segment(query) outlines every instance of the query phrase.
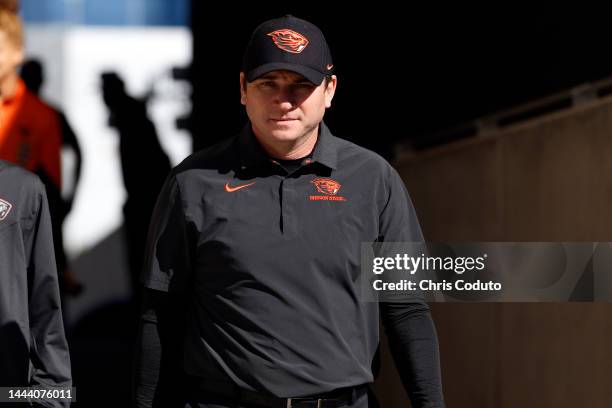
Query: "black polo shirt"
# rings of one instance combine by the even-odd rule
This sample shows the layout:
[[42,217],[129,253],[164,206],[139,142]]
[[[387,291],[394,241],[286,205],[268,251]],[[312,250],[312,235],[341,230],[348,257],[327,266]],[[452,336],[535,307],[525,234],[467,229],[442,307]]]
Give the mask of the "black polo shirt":
[[[267,156],[252,133],[250,124],[237,136],[191,156],[173,170],[166,182],[154,212],[148,245],[144,281],[146,288],[177,294],[186,300],[188,307],[184,338],[184,368],[187,373],[205,380],[231,382],[243,388],[284,397],[318,394],[338,388],[363,384],[373,381],[372,364],[379,342],[379,304],[360,301],[360,288],[356,284],[360,271],[360,243],[382,239],[386,241],[421,241],[422,237],[416,215],[404,185],[396,171],[380,156],[345,140],[334,137],[322,122],[314,151],[297,170],[289,173],[278,163]],[[428,345],[413,347],[411,334],[403,335],[400,326],[413,323],[401,309],[381,306],[383,320],[399,354],[396,358],[410,373],[403,379],[414,386],[423,401],[441,401],[435,332],[429,325],[420,336]],[[422,304],[427,326],[431,323],[427,308]]]

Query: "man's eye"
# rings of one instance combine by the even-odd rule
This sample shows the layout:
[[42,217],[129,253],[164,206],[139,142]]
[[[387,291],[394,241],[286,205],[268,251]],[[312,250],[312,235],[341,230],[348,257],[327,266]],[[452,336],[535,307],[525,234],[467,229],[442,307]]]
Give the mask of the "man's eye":
[[297,89],[304,90],[308,90],[314,88],[314,86],[308,83],[301,83],[303,84],[299,84],[295,85]]
[[259,84],[263,87],[274,87],[275,85],[275,83],[271,81],[266,81]]

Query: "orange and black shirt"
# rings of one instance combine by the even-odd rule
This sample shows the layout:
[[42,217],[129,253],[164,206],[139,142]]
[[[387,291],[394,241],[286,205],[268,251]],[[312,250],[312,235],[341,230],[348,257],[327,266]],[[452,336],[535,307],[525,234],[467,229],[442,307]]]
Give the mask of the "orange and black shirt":
[[24,82],[20,79],[17,84],[15,95],[9,98],[3,98],[0,104],[0,159],[7,160],[39,175],[44,180],[49,180],[59,189],[61,185],[61,168],[60,163],[61,141],[61,130],[57,114],[48,106],[26,88]]

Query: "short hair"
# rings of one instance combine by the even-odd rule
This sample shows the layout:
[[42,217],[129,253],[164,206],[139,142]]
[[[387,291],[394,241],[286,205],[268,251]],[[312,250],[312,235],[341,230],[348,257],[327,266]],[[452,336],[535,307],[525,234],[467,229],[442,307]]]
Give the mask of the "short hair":
[[10,11],[8,9],[0,8],[0,31],[4,31],[6,35],[11,44],[17,48],[23,48],[23,30],[21,18],[17,14]]

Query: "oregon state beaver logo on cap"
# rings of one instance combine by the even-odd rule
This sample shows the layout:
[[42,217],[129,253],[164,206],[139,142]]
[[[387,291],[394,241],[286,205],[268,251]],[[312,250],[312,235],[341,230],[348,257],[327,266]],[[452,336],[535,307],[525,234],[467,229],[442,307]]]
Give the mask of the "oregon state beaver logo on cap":
[[326,178],[318,178],[311,181],[311,183],[315,184],[316,189],[320,192],[324,194],[331,195],[336,195],[340,189],[341,185],[334,180]]
[[8,202],[4,200],[0,199],[0,221],[5,219],[10,211],[12,207],[12,205]]
[[289,29],[279,29],[267,34],[272,38],[272,39],[277,47],[282,50],[288,52],[298,54],[302,52],[306,48],[309,43],[308,39],[301,34],[296,32]]

